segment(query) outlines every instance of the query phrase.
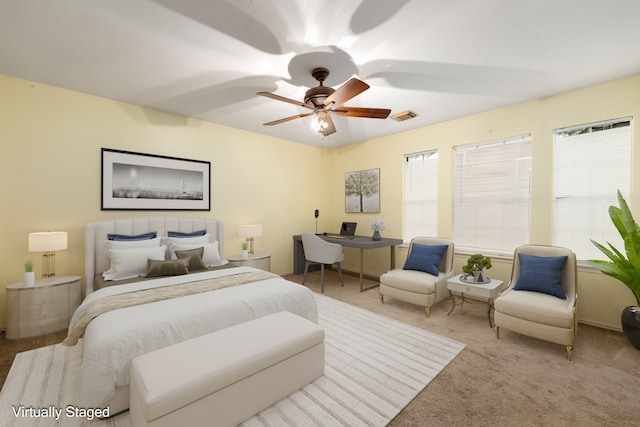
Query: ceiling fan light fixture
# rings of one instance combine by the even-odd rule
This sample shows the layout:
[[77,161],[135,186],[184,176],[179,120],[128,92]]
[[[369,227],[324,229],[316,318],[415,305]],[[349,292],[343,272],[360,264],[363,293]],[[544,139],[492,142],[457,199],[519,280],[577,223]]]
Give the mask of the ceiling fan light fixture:
[[400,113],[394,114],[396,115],[391,116],[391,119],[400,122],[412,119],[418,116],[418,114],[410,110],[407,110]]

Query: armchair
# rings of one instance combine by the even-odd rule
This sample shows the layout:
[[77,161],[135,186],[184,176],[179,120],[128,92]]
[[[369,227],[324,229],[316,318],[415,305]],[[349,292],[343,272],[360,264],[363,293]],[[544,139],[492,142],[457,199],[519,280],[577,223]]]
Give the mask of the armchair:
[[451,239],[424,237],[416,237],[411,240],[406,263],[401,269],[391,270],[381,276],[379,293],[382,304],[385,296],[424,307],[426,317],[430,316],[432,306],[448,296],[447,287],[447,279],[451,277],[453,271],[454,243]]
[[510,285],[495,299],[494,310],[494,329],[497,338],[499,338],[499,329],[504,328],[520,334],[566,346],[566,358],[571,361],[577,327],[577,266],[575,253],[569,249],[560,247],[536,245],[523,245],[515,249]]

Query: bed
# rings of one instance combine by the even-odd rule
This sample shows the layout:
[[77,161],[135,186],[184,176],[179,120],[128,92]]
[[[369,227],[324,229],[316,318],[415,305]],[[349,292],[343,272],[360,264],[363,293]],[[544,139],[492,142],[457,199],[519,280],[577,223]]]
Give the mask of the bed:
[[[286,280],[276,275],[249,267],[238,267],[228,264],[224,258],[223,222],[213,219],[151,217],[120,219],[90,223],[86,227],[85,245],[86,266],[85,270],[86,296],[71,320],[65,345],[81,345],[83,350],[82,363],[75,382],[77,403],[85,407],[110,407],[110,413],[115,414],[128,408],[129,364],[137,356],[179,342],[280,311],[289,311],[317,323],[317,307],[312,293],[305,287]],[[177,268],[182,268],[179,264],[190,267],[197,256],[190,257],[188,262],[175,256],[186,252],[174,251],[169,247],[183,248],[187,251],[200,250],[191,246],[204,246],[205,250],[213,248],[218,250],[218,260],[200,251],[200,261],[206,260],[206,269],[186,274],[166,275],[151,279],[124,277],[106,281],[108,286],[98,289],[99,277],[112,274],[117,260],[123,264],[137,264],[147,252],[136,247],[135,242],[130,250],[127,238],[137,241],[136,237],[156,232],[157,236],[147,239],[171,242],[167,248],[149,250],[173,261],[156,261]],[[115,235],[125,238],[125,242],[117,246],[108,239]],[[199,239],[189,239],[203,232]],[[153,261],[148,261],[149,273]],[[167,238],[170,233],[179,237]]]

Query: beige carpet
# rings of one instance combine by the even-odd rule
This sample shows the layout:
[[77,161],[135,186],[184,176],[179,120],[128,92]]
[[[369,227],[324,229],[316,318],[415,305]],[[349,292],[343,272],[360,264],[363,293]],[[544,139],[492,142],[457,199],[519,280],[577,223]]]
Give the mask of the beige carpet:
[[[450,305],[446,299],[434,307],[430,318],[426,318],[421,307],[390,300],[380,305],[377,288],[360,294],[357,278],[346,276],[345,288],[340,288],[337,273],[330,272],[324,294],[464,343],[466,349],[439,375],[390,423],[389,427],[431,426],[640,426],[640,353],[629,344],[622,333],[579,324],[572,362],[566,360],[564,347],[522,336],[502,329],[499,341],[489,326],[486,314],[487,304],[478,300],[457,308],[447,317]],[[319,273],[315,273],[306,281],[309,288],[319,291]],[[301,282],[302,274],[285,277],[291,281]]]
[[[325,331],[326,364],[323,376],[244,423],[244,427],[289,426],[301,427],[330,426],[385,426],[436,376],[465,348],[461,343],[318,294],[316,298],[318,304],[319,322]],[[17,354],[0,396],[0,418],[3,426],[79,426],[83,425],[125,427],[130,426],[129,414],[125,413],[106,420],[87,421],[81,417],[69,417],[68,406],[73,400],[72,384],[74,372],[80,364],[81,346],[67,347],[57,344]],[[62,410],[59,421],[55,420],[53,410]],[[52,408],[51,413],[41,413],[42,408]],[[29,411],[38,407],[37,418]],[[215,426],[215,415],[210,423]]]

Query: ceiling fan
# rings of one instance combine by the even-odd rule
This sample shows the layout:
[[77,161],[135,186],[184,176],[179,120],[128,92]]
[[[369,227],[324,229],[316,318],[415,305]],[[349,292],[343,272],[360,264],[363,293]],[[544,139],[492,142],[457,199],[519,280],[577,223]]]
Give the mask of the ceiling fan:
[[318,132],[326,136],[336,133],[336,129],[330,113],[342,116],[385,119],[390,113],[391,109],[348,107],[343,104],[369,88],[368,84],[356,78],[352,78],[337,90],[322,85],[329,74],[329,70],[325,68],[316,68],[310,74],[319,82],[319,86],[306,90],[304,102],[298,101],[267,92],[260,92],[256,94],[303,107],[312,110],[308,113],[295,115],[263,124],[268,127],[299,118],[316,115]]

